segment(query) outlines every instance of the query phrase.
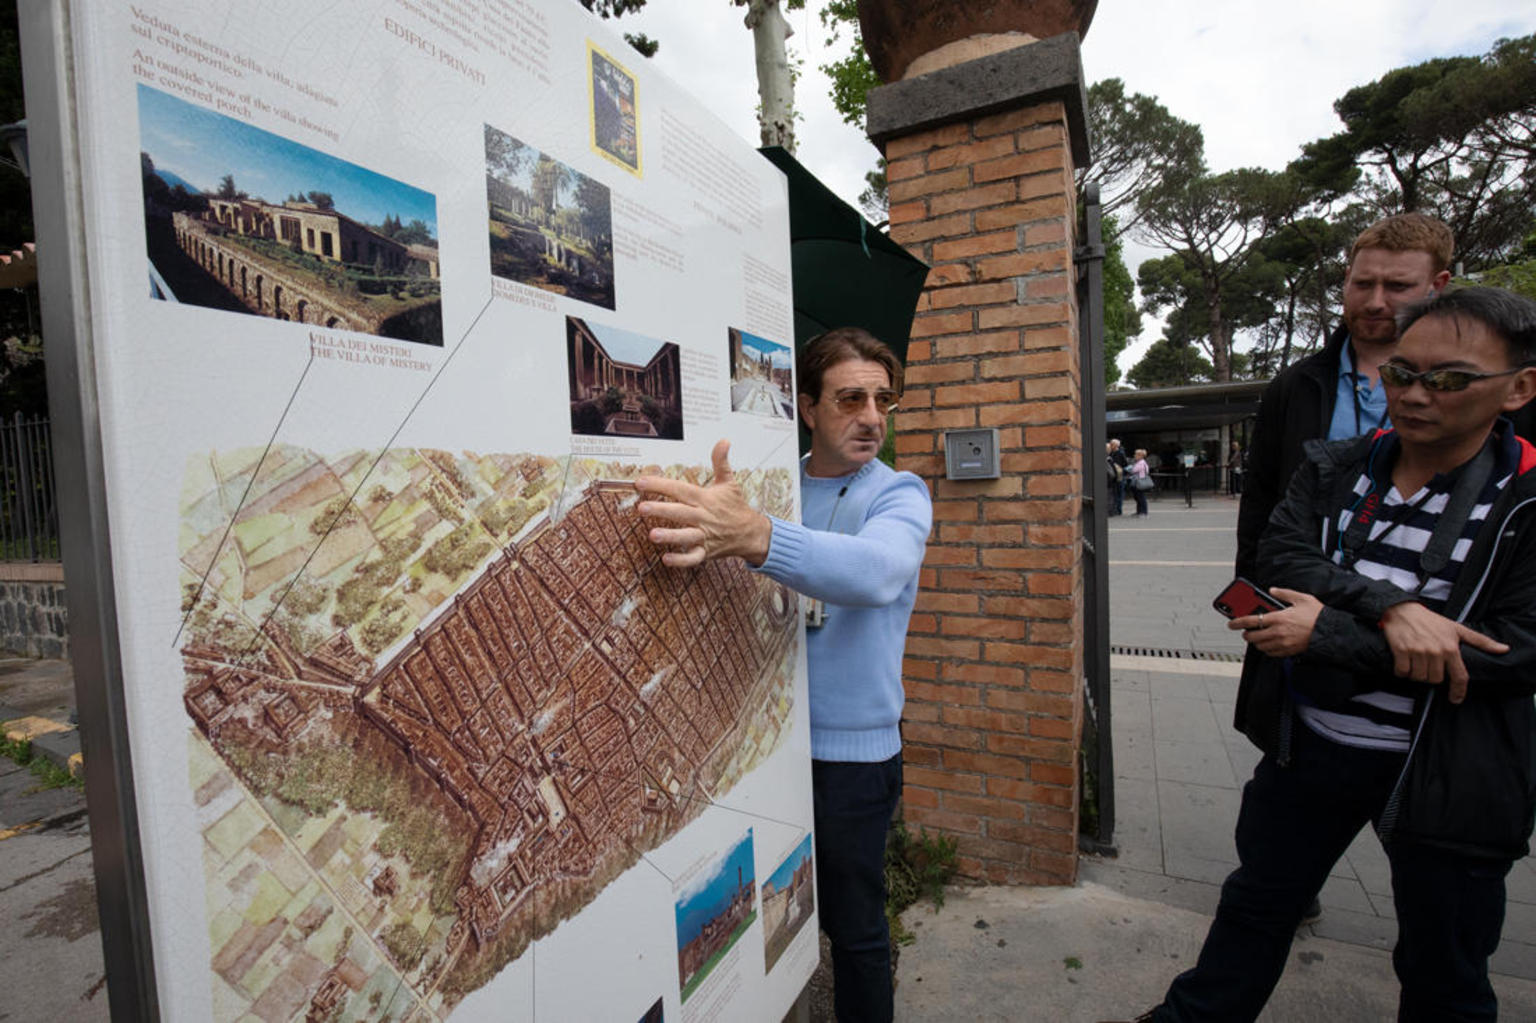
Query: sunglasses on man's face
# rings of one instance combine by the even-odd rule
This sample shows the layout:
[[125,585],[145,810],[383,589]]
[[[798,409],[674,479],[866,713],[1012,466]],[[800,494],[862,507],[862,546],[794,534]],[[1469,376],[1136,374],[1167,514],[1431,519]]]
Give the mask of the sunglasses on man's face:
[[1525,364],[1506,371],[1487,373],[1450,369],[1433,369],[1421,372],[1412,371],[1398,364],[1387,362],[1379,367],[1380,378],[1385,385],[1396,388],[1405,388],[1418,381],[1428,390],[1436,392],[1452,392],[1464,390],[1474,382],[1480,380],[1508,376],[1519,372],[1531,364]]
[[[872,393],[861,389],[844,389],[828,397],[830,401],[842,414],[851,415],[861,412],[870,400]],[[876,411],[883,416],[888,414],[896,408],[900,397],[897,392],[890,390],[876,390],[872,395]]]

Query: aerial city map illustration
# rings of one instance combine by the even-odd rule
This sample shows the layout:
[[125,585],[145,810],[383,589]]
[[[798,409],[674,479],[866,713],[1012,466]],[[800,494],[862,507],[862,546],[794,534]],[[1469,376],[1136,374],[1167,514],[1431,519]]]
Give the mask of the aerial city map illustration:
[[[183,699],[191,721],[189,767],[203,845],[216,1015],[266,1020],[439,1019],[720,797],[777,747],[791,724],[796,631],[794,595],[732,560],[689,573],[664,569],[634,510],[633,477],[660,470],[571,457],[400,449],[326,457],[300,447],[279,445],[194,456],[183,481],[181,526]],[[738,476],[752,501],[775,514],[791,514],[792,479],[779,469]],[[701,470],[675,467],[667,472],[698,481]]]

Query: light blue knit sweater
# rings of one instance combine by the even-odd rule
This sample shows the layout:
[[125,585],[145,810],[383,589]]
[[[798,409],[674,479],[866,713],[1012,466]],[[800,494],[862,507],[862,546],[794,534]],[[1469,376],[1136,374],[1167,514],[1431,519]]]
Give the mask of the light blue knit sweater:
[[922,479],[873,460],[851,475],[835,478],[809,477],[801,464],[802,524],[773,518],[770,552],[759,570],[805,595],[825,601],[827,614],[824,626],[807,631],[812,758],[831,761],[879,762],[894,756],[901,748],[899,724],[904,701],[902,663],[906,632],[918,588],[919,573],[932,520],[931,500]]

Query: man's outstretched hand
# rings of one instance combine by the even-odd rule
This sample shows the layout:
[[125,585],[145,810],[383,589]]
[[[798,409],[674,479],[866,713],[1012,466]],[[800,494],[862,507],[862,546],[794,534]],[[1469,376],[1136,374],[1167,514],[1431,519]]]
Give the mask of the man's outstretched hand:
[[730,441],[721,439],[712,449],[713,479],[706,487],[673,479],[649,476],[638,478],[634,485],[643,498],[636,509],[645,518],[664,524],[651,527],[647,535],[654,544],[664,548],[663,563],[671,567],[691,567],[716,558],[740,556],[753,566],[761,565],[768,555],[772,532],[770,519],[750,506],[736,481],[728,460]]
[[1501,654],[1510,650],[1506,644],[1442,616],[1415,602],[1409,601],[1389,607],[1380,620],[1381,628],[1394,656],[1394,672],[1399,676],[1434,684],[1447,683],[1449,702],[1459,705],[1465,698],[1469,676],[1459,651],[1462,643],[1491,654]]

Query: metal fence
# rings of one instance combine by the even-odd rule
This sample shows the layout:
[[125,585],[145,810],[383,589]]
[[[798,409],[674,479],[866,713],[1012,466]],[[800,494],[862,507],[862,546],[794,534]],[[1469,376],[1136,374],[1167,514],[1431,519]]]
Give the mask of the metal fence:
[[60,556],[59,533],[49,420],[45,418],[27,419],[17,412],[11,422],[0,421],[0,560],[39,562],[58,560]]

